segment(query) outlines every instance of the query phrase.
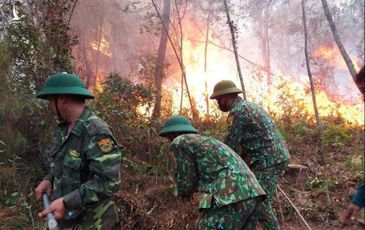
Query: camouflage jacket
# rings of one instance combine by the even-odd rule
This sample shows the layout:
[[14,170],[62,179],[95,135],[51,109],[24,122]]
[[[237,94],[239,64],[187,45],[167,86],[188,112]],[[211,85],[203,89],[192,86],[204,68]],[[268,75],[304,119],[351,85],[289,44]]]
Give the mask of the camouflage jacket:
[[199,208],[210,208],[212,204],[212,197],[218,207],[244,200],[265,195],[264,191],[259,184],[253,174],[242,159],[230,148],[223,143],[215,139],[197,134],[183,134],[174,139],[170,147],[176,158],[176,167],[175,176],[178,194],[182,196],[188,196],[198,191],[201,195]]
[[118,189],[120,181],[120,175],[121,153],[119,149],[108,125],[85,107],[85,108],[69,135],[67,135],[67,124],[61,123],[58,131],[54,138],[52,147],[47,153],[50,166],[50,173],[43,179],[53,181],[53,200],[63,196],[64,202],[69,210],[77,210],[90,208],[95,209],[103,203],[109,203],[114,200],[114,194]]
[[242,99],[238,97],[235,101],[233,106],[230,111],[229,115],[229,119],[232,119],[225,142],[229,146],[241,155],[241,156],[251,168],[252,167],[265,168],[287,161],[289,159],[289,155],[286,143],[284,139],[276,127],[269,115],[261,108],[259,106]]

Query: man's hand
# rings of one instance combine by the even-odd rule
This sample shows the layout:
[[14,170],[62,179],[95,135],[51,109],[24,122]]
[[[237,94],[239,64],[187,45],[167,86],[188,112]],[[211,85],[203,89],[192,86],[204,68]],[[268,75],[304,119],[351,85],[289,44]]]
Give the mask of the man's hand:
[[359,207],[353,203],[349,205],[344,212],[341,213],[340,218],[341,216],[341,221],[343,225],[352,225],[354,223],[356,215],[357,215],[360,210],[360,207]]
[[63,197],[57,199],[50,204],[48,208],[39,213],[38,214],[39,217],[42,218],[47,216],[47,214],[52,212],[55,218],[55,219],[59,219],[63,218],[63,217],[65,213],[65,206],[63,201]]
[[46,192],[47,192],[48,196],[51,196],[52,189],[52,185],[51,181],[47,180],[44,180],[40,182],[40,183],[35,190],[35,194],[36,200],[40,200],[42,198],[42,194]]

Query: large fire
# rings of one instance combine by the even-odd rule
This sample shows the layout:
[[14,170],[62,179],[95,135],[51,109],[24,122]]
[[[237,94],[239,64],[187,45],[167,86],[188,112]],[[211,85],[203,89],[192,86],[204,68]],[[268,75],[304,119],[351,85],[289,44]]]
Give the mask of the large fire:
[[[190,94],[197,105],[196,107],[201,115],[208,113],[217,112],[216,103],[208,98],[212,93],[214,86],[217,82],[225,79],[234,81],[237,86],[240,86],[233,54],[232,52],[221,48],[211,44],[208,45],[207,55],[205,57],[205,36],[195,28],[197,27],[190,22],[183,24],[183,57]],[[283,75],[280,70],[273,71],[272,77],[275,78],[269,92],[266,82],[263,78],[266,77],[266,72],[258,65],[254,71],[243,68],[245,85],[248,99],[264,106],[267,110],[280,115],[285,109],[282,102],[283,98],[283,89],[277,86],[285,84],[286,95],[292,95],[292,98],[284,98],[288,104],[293,103],[289,100],[297,101],[301,101],[301,109],[314,120],[314,109],[311,95],[308,89],[309,84],[307,80],[301,84],[293,82],[292,77]],[[360,125],[364,125],[364,104],[360,96],[350,105],[338,100],[331,99],[324,91],[320,91],[316,88],[316,97],[320,116],[326,116],[336,113],[340,114],[344,118],[346,122]],[[176,67],[175,73],[168,77],[164,83],[163,90],[169,91],[172,96],[172,102],[175,112],[179,109],[181,98],[181,72],[179,67]],[[323,46],[313,51],[313,56],[317,58],[321,58],[333,66],[339,66],[342,70],[347,68],[337,48],[333,47]],[[112,56],[106,36],[103,33],[100,40],[90,43],[91,48],[108,57]],[[182,107],[190,109],[190,105],[186,92],[186,86],[184,86],[185,93],[184,94]],[[96,90],[102,91],[101,82],[101,76],[98,76]],[[349,90],[357,90],[353,82],[350,83]],[[216,44],[220,43],[210,36],[210,40]],[[308,79],[308,76],[301,76],[300,79]],[[356,65],[355,69],[360,69]],[[140,108],[145,112],[146,109]]]
[[[305,80],[304,84],[300,84],[289,81],[285,81],[281,83],[285,86],[278,89],[275,89],[265,98],[263,103],[266,108],[272,112],[278,114],[282,114],[285,109],[289,107],[296,107],[301,110],[300,112],[304,114],[309,114],[311,120],[315,123],[314,108],[311,94],[308,89],[309,85],[309,80]],[[337,102],[329,98],[327,94],[323,91],[318,91],[316,88],[316,101],[319,113],[321,117],[329,116],[339,114],[346,122],[359,125],[364,125],[364,104],[359,97],[357,102],[351,105],[346,104],[341,102]],[[284,92],[288,100],[286,102],[288,103],[282,103],[282,99]],[[302,76],[303,78],[307,76]]]
[[[219,80],[228,79],[233,80],[237,85],[239,83],[235,68],[234,62],[232,62],[232,53],[212,45],[208,45],[207,57],[205,57],[205,37],[201,33],[197,31],[195,26],[187,23],[183,24],[183,25],[183,58],[186,72],[186,76],[190,93],[196,102],[198,111],[199,110],[202,114],[207,112],[206,97],[209,96],[213,91],[214,86]],[[174,108],[177,109],[180,105],[181,95],[180,88],[181,78],[180,71],[177,67],[176,76],[166,80],[166,88],[171,90],[173,93],[173,98]],[[189,101],[185,94],[183,101],[183,107],[190,108]],[[213,100],[209,100],[209,108],[213,109],[215,108]],[[205,58],[207,59],[207,67],[205,71]]]
[[[208,48],[207,59],[207,67],[206,72],[204,69],[205,51],[205,37],[201,32],[194,30],[195,26],[185,22],[183,29],[184,33],[183,42],[183,55],[189,89],[192,96],[196,102],[198,110],[203,114],[207,112],[206,103],[206,94],[210,95],[213,91],[214,85],[221,80],[227,79],[235,82],[238,87],[240,85],[234,60],[233,53],[210,44]],[[272,87],[273,89],[268,92],[264,81],[258,79],[249,72],[244,74],[244,79],[248,98],[253,100],[262,105],[271,111],[280,114],[283,112],[283,107],[278,104],[279,95],[284,94],[276,87],[285,81],[288,89],[294,96],[295,100],[301,100],[304,104],[303,110],[314,118],[314,111],[311,94],[307,89],[309,85],[309,81],[305,81],[302,85],[292,82],[291,78],[282,75],[279,70],[274,76],[276,83]],[[338,112],[347,122],[360,125],[364,125],[364,104],[359,94],[357,100],[351,105],[347,105],[340,101],[331,100],[325,92],[316,89],[316,97],[319,110],[320,116],[327,116]],[[343,59],[335,48],[321,47],[314,52],[314,56],[321,57],[327,61],[345,68]],[[165,81],[165,85],[166,89],[170,89],[173,95],[174,108],[178,110],[180,103],[180,87],[181,76],[177,75],[172,78]],[[190,108],[189,102],[185,93],[183,107]],[[209,105],[210,111],[216,109],[215,103],[209,99]],[[255,71],[259,71],[261,76],[266,76],[266,72],[259,68]],[[301,76],[302,79],[308,79],[308,76]],[[349,90],[358,90],[353,88]],[[215,43],[220,43],[216,40]]]

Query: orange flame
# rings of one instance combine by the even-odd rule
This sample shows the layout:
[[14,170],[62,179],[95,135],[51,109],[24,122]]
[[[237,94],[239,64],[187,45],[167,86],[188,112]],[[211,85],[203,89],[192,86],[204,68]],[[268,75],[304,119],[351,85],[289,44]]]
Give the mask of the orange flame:
[[[221,80],[225,79],[229,79],[239,84],[236,77],[237,76],[235,66],[231,59],[232,55],[230,51],[225,51],[217,47],[210,44],[208,47],[207,57],[205,57],[205,36],[196,29],[196,25],[194,25],[190,22],[183,24],[183,60],[186,72],[186,76],[190,93],[193,98],[196,102],[198,111],[205,113],[207,111],[206,102],[206,96],[210,96],[213,91],[214,85]],[[173,106],[177,111],[180,104],[181,96],[180,88],[181,84],[181,74],[180,67],[176,66],[173,78],[169,78],[165,83],[166,88],[172,92],[173,96]],[[183,107],[190,108],[188,97],[184,96]],[[216,107],[213,101],[209,99],[209,110],[215,109]],[[207,69],[204,71],[204,66],[205,58],[207,58]],[[210,37],[211,41],[215,40]],[[205,84],[207,88],[205,90]]]
[[[233,80],[238,87],[241,85],[238,79],[233,53],[210,44],[208,48],[207,61],[207,71],[204,70],[204,63],[205,37],[201,32],[196,29],[196,25],[188,22],[183,24],[184,37],[183,38],[183,58],[186,70],[186,75],[190,93],[195,100],[199,111],[205,113],[206,111],[206,94],[211,95],[215,84],[222,80]],[[296,100],[301,100],[304,105],[303,111],[311,115],[309,116],[314,119],[314,110],[311,95],[304,89],[309,85],[308,81],[301,84],[293,83],[289,76],[285,76],[278,71],[273,77],[277,78],[268,95],[267,91],[267,87],[251,73],[247,71],[244,75],[244,79],[249,99],[261,104],[269,110],[279,114],[283,114],[283,107],[278,104],[278,97],[284,93],[280,89],[276,89],[277,86],[285,81],[289,90]],[[320,116],[328,116],[337,111],[349,123],[364,125],[364,105],[360,97],[356,100],[355,105],[346,105],[339,102],[335,102],[329,98],[325,92],[316,90],[316,93]],[[178,110],[180,103],[180,89],[181,80],[180,69],[176,66],[176,72],[172,78],[166,79],[165,88],[171,92],[173,96],[173,106],[175,110]],[[345,64],[337,49],[329,47],[321,47],[314,52],[315,56],[321,57],[330,62],[340,63],[345,68]],[[210,111],[217,111],[216,103],[209,99],[209,105]],[[190,108],[189,102],[185,94],[183,108]],[[266,73],[259,69],[259,75],[266,76]],[[220,43],[211,38],[209,39],[215,43]],[[207,85],[207,92],[205,92],[205,82]],[[300,78],[307,79],[307,75]]]
[[[318,58],[322,58],[329,64],[333,64],[331,65],[336,66],[343,70],[347,70],[347,66],[338,48],[334,46],[321,46],[313,52],[313,56]],[[351,60],[353,60],[354,68],[355,66],[356,71],[360,71],[360,66],[356,63],[359,63],[359,60],[355,57],[351,55],[350,56]]]
[[110,51],[110,47],[109,43],[106,39],[104,35],[105,34],[102,34],[100,40],[101,41],[95,41],[90,44],[90,45],[94,50],[98,51],[104,55],[110,57],[112,57],[112,52]]
[[[279,99],[280,95],[283,95],[283,91],[286,91],[287,94],[293,96],[293,98],[288,98],[286,99],[288,103],[296,102],[302,105],[296,104],[288,106],[296,106],[301,110],[300,112],[308,115],[312,122],[315,122],[314,109],[311,93],[306,89],[309,84],[308,79],[304,83],[300,84],[295,83],[290,81],[285,81],[286,87],[272,90],[270,94],[264,100],[264,106],[268,108],[272,112],[281,115],[285,111],[285,107]],[[361,100],[361,97],[357,98],[355,103],[353,105],[349,105],[334,101],[328,97],[328,95],[323,91],[318,92],[316,88],[316,101],[318,109],[319,115],[323,117],[339,114],[342,116],[346,123],[349,123],[362,126],[364,125],[364,104]],[[303,76],[304,79],[307,76]]]
[[337,52],[333,47],[328,47],[324,46],[315,50],[314,53],[313,53],[315,57],[321,57],[329,61],[333,61],[332,60],[337,58],[338,53]]

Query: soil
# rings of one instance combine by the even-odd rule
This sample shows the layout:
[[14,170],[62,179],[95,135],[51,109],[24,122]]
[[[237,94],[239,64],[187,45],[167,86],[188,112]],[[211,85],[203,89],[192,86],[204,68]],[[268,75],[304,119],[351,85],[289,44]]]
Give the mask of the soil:
[[[330,159],[332,163],[321,167],[316,162],[315,157],[301,156],[291,157],[290,166],[284,173],[279,185],[281,191],[277,190],[277,196],[274,204],[282,229],[292,230],[303,229],[308,229],[298,215],[294,208],[283,194],[284,192],[300,212],[304,219],[313,230],[328,229],[343,229],[348,230],[352,229],[356,230],[365,229],[364,225],[361,225],[357,223],[351,226],[341,226],[339,219],[339,213],[343,211],[350,203],[351,193],[355,191],[356,186],[359,182],[359,178],[355,177],[350,169],[346,169],[342,166],[346,155],[339,156],[335,159]],[[123,230],[135,229],[184,229],[191,230],[196,228],[199,217],[198,205],[197,201],[193,199],[189,200],[176,197],[174,193],[174,183],[171,177],[150,174],[145,175],[133,174],[126,170],[122,173],[123,176],[122,181],[127,182],[120,189],[117,195],[117,204]],[[364,219],[363,213],[357,218]]]

